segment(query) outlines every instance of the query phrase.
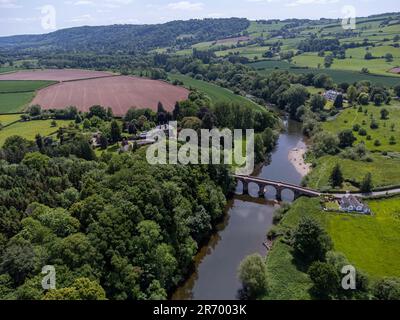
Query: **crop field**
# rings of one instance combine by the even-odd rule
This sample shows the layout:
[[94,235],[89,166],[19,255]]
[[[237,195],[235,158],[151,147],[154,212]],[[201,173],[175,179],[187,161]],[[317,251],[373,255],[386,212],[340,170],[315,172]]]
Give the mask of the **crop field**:
[[[367,136],[360,136],[356,131],[354,134],[357,139],[356,143],[363,142],[366,144],[368,150],[375,151],[400,152],[400,105],[383,106],[379,107],[372,105],[368,106],[363,106],[363,112],[359,112],[358,109],[350,108],[345,110],[334,120],[323,123],[323,130],[332,132],[336,134],[346,129],[352,129],[354,125],[358,125],[367,131]],[[381,119],[380,111],[384,108],[389,111],[388,119],[384,120]],[[370,129],[371,119],[371,115],[379,125],[379,129]],[[396,144],[389,144],[391,136],[396,139]],[[377,146],[374,143],[378,139],[381,145]],[[365,138],[370,135],[372,139]],[[368,113],[364,114],[366,110]]]
[[113,74],[106,72],[98,71],[67,69],[60,70],[56,69],[51,69],[47,70],[21,71],[0,75],[0,80],[36,80],[59,81],[69,81],[74,80],[95,78],[112,76]]
[[0,94],[5,93],[10,93],[31,92],[40,89],[55,83],[56,82],[50,81],[29,81],[31,80],[25,81],[8,81],[0,80]]
[[23,111],[24,108],[27,107],[34,97],[35,93],[33,92],[24,92],[22,93],[6,93],[0,94],[0,113],[14,113]]
[[0,74],[3,73],[5,73],[15,71],[15,68],[13,67],[0,67]]
[[67,121],[57,120],[57,127],[51,127],[52,120],[36,120],[38,121],[23,122],[19,122],[11,125],[11,126],[4,128],[0,131],[0,147],[2,146],[7,138],[11,136],[16,135],[20,136],[28,140],[34,140],[36,135],[40,134],[43,136],[47,136],[56,132],[60,126],[67,126],[71,121]]
[[322,68],[321,69],[311,68],[298,68],[300,67],[289,63],[285,61],[276,61],[270,60],[268,61],[262,61],[248,64],[258,70],[259,74],[268,74],[276,70],[276,69],[287,70],[292,73],[298,74],[305,73],[310,73],[319,74],[324,73],[332,77],[333,81],[337,83],[347,82],[348,83],[352,83],[365,80],[370,81],[371,83],[387,85],[392,87],[400,83],[400,78],[395,76],[385,75],[362,74],[361,72],[352,71],[344,70],[326,69]]
[[26,106],[30,103],[34,96],[36,91],[43,88],[48,86],[56,82],[48,81],[24,81],[26,80],[18,81],[12,81],[0,80],[0,113],[13,113],[22,111]]
[[245,104],[250,104],[255,106],[259,106],[257,104],[246,98],[235,94],[229,90],[210,83],[194,79],[188,76],[177,74],[169,74],[169,78],[173,80],[178,80],[183,82],[185,86],[189,88],[192,87],[198,90],[207,94],[213,103],[222,102],[233,102]]
[[177,101],[186,100],[189,94],[187,89],[169,84],[165,82],[141,78],[126,76],[119,76],[117,77],[109,77],[60,83],[46,88],[39,91],[31,103],[40,105],[45,109],[62,109],[68,106],[75,106],[81,111],[88,111],[91,106],[95,105],[99,105],[112,108],[115,115],[122,116],[132,107],[143,108],[149,108],[156,111],[159,102],[161,102],[167,111],[172,111]]

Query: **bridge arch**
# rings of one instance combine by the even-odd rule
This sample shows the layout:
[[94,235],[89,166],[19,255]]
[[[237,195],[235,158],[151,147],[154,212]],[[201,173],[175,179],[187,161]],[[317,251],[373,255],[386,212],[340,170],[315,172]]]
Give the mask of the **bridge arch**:
[[[282,198],[291,199],[295,200],[300,196],[317,197],[322,194],[314,190],[291,184],[282,182],[273,181],[255,177],[247,176],[239,176],[235,175],[234,177],[237,181],[242,183],[243,194],[249,194],[250,189],[250,195],[254,197],[263,197],[270,192],[271,188],[275,188],[276,192],[275,196],[278,201],[282,201]],[[289,193],[289,196],[285,196]],[[256,185],[257,187],[252,186]]]

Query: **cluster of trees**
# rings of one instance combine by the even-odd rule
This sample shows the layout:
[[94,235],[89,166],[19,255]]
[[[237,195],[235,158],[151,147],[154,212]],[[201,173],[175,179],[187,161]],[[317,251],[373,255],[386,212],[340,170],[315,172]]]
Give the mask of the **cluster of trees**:
[[341,47],[338,39],[322,39],[314,37],[309,38],[311,39],[302,40],[299,44],[298,49],[304,52],[311,52],[330,51],[335,51],[340,50]]
[[[200,242],[210,233],[215,222],[222,217],[227,194],[231,191],[233,181],[226,166],[152,166],[147,163],[143,152],[120,154],[104,154],[100,159],[88,161],[71,155],[51,157],[33,144],[20,137],[9,137],[0,154],[15,154],[14,161],[0,160],[0,299],[164,299],[186,274]],[[56,271],[57,290],[45,291],[41,285],[42,276],[41,271],[44,265],[53,265]]]
[[279,121],[274,114],[266,109],[261,108],[251,105],[242,105],[235,103],[226,103],[222,102],[209,106],[203,104],[209,100],[204,94],[193,92],[193,96],[189,97],[188,101],[177,103],[173,112],[173,119],[178,121],[178,127],[196,130],[218,128],[220,129],[227,128],[232,130],[237,129],[254,129],[255,133],[255,159],[258,164],[265,161],[266,155],[272,151],[276,144],[278,136],[277,130]]

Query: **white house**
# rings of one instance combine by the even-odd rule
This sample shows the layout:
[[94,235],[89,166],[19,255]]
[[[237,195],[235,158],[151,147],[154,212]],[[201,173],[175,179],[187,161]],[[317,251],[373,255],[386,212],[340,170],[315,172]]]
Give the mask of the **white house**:
[[343,197],[342,198],[339,203],[341,210],[345,212],[353,212],[365,214],[370,214],[371,212],[370,208],[366,205],[362,203],[359,199],[352,195],[347,195]]

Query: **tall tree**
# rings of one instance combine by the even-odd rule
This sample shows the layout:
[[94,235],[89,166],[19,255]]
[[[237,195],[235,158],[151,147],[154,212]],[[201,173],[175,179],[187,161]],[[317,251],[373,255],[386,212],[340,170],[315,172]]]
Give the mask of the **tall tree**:
[[334,106],[336,109],[342,109],[343,107],[343,96],[342,94],[338,94],[336,98],[335,97]]
[[333,187],[341,187],[344,181],[343,174],[341,168],[339,164],[336,164],[332,171],[331,175],[330,176],[330,182],[332,186]]
[[372,192],[374,185],[373,187],[372,175],[371,173],[367,173],[363,180],[360,188],[361,192],[366,193],[368,193]]
[[347,98],[350,104],[352,104],[356,101],[357,97],[357,90],[354,86],[350,86],[347,90]]
[[111,123],[110,133],[111,137],[111,141],[114,143],[118,142],[121,138],[121,129],[117,121],[115,120],[114,119]]

